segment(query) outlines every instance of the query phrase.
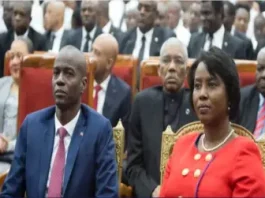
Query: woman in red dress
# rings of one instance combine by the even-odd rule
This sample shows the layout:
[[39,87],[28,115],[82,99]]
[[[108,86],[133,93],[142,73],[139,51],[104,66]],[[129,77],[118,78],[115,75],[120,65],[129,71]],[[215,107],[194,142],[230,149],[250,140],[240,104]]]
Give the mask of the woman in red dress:
[[191,91],[191,100],[194,109],[199,119],[204,126],[204,133],[194,133],[181,137],[174,146],[173,152],[168,162],[165,172],[160,194],[161,197],[261,197],[265,197],[265,172],[263,168],[260,154],[258,148],[254,142],[246,137],[237,136],[231,126],[230,120],[234,119],[238,111],[238,106],[240,99],[240,92],[239,79],[234,61],[224,52],[218,48],[214,47],[207,52],[203,52],[199,59],[195,61],[191,68],[189,75],[189,83]]

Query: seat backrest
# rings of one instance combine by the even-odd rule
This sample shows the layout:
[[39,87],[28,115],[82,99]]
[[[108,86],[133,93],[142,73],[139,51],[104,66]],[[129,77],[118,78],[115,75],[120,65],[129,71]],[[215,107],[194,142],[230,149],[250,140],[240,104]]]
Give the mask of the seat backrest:
[[136,93],[136,80],[137,64],[138,60],[131,55],[118,55],[117,59],[112,71],[113,74],[120,78],[124,81],[131,87],[132,95],[133,97]]
[[4,65],[4,76],[9,76],[10,75],[9,64],[10,58],[10,54],[8,50],[5,54]]
[[[196,121],[183,126],[175,133],[172,131],[171,127],[167,127],[165,131],[164,131],[162,135],[161,150],[160,172],[161,176],[161,184],[162,182],[167,162],[173,150],[174,145],[177,140],[181,137],[188,134],[193,133],[200,133],[204,131],[204,129],[203,125],[200,121]],[[235,131],[236,134],[238,135],[247,137],[253,140],[258,146],[260,150],[262,156],[262,160],[264,168],[265,170],[265,141],[262,140],[257,142],[253,136],[250,131],[249,131],[245,128],[239,125],[232,123],[232,126]]]
[[118,175],[119,183],[121,183],[122,173],[122,167],[124,156],[124,137],[125,139],[124,132],[125,134],[124,129],[121,120],[120,120],[117,125],[117,126],[113,128],[113,135],[115,144],[116,158],[117,162],[117,166],[118,170],[117,169]]
[[[19,92],[18,120],[18,130],[26,116],[26,115],[33,112],[49,106],[54,105],[54,99],[52,89],[52,85],[53,67],[56,55],[34,54],[24,57],[22,64],[21,71],[20,83]],[[88,61],[87,66],[88,70],[87,75],[88,81],[88,85],[82,97],[82,102],[91,106],[92,106],[93,102],[93,90],[94,72],[95,64]]]
[[256,79],[256,73],[257,61],[241,60],[235,60],[237,67],[237,68],[239,75],[241,88],[242,87],[249,85],[254,84]]

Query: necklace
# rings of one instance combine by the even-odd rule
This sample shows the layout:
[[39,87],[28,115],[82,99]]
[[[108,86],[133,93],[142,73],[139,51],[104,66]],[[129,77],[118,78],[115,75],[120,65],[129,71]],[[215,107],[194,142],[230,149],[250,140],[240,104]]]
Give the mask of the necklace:
[[205,145],[204,141],[205,137],[205,134],[203,134],[202,141],[202,146],[205,151],[209,152],[215,150],[221,146],[231,137],[234,132],[234,129],[232,129],[225,139],[217,145],[211,148],[206,148]]

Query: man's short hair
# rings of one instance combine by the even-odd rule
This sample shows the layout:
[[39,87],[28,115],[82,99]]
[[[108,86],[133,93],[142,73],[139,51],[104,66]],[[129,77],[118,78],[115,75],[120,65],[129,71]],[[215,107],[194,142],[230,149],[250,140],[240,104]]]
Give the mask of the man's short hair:
[[20,41],[24,42],[26,44],[28,51],[30,54],[34,52],[34,49],[32,41],[28,38],[27,37],[19,36],[18,36],[15,41],[19,40]]

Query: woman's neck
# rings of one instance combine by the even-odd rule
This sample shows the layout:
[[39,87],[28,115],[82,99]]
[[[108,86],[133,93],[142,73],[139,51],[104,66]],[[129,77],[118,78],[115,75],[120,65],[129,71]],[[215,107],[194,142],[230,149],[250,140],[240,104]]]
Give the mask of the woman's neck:
[[220,141],[224,140],[227,135],[231,132],[231,128],[228,116],[227,118],[217,120],[220,122],[214,122],[214,124],[204,124],[205,140],[209,146],[216,143],[220,143]]

